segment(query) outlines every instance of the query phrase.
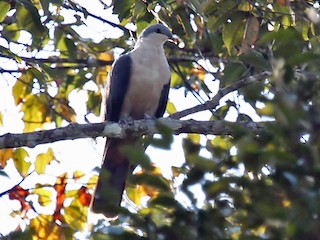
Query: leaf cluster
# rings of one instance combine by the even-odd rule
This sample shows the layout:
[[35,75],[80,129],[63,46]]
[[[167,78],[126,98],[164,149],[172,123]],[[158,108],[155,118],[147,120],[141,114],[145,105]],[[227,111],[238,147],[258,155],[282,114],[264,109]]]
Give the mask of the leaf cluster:
[[[240,126],[233,126],[232,134],[209,135],[183,134],[182,148],[184,153],[184,162],[178,166],[170,165],[176,158],[173,148],[170,159],[163,159],[170,166],[166,172],[156,166],[142,150],[129,146],[123,150],[137,167],[128,181],[127,196],[118,219],[107,223],[102,220],[92,228],[91,239],[305,239],[319,239],[319,219],[320,145],[319,56],[320,52],[319,31],[319,1],[284,1],[250,0],[234,1],[230,0],[210,1],[199,0],[129,1],[113,0],[110,6],[101,4],[106,9],[111,9],[119,18],[119,25],[95,15],[74,1],[17,0],[0,2],[1,39],[2,43],[0,57],[13,64],[14,68],[10,69],[0,62],[0,73],[15,78],[12,94],[16,107],[20,109],[25,132],[43,129],[50,125],[56,127],[79,121],[76,112],[70,103],[70,94],[82,90],[87,94],[86,110],[87,114],[99,115],[102,91],[115,51],[129,48],[130,37],[135,36],[148,25],[159,21],[168,25],[179,38],[179,45],[169,43],[165,46],[172,72],[171,89],[184,89],[186,97],[194,97],[202,107],[200,111],[209,110],[210,120],[230,120],[238,122]],[[8,178],[6,165],[12,160],[22,181],[0,195],[18,203],[19,207],[12,214],[19,215],[28,226],[24,232],[18,231],[11,235],[30,236],[34,239],[71,239],[85,229],[90,198],[96,177],[87,178],[78,171],[71,177],[66,174],[58,175],[53,183],[38,183],[27,189],[21,184],[32,175],[43,176],[50,164],[57,160],[51,148],[33,158],[27,148],[0,150],[1,178]],[[90,17],[120,30],[124,33],[118,39],[108,38],[98,41],[83,37],[79,27],[84,27]],[[144,144],[168,150],[174,146],[172,132],[164,126],[159,125],[160,135],[154,139],[146,138]],[[261,120],[268,121],[261,132],[257,133],[242,127],[244,123],[249,125]],[[166,111],[174,116],[180,102],[171,98]],[[0,127],[5,128],[6,115],[0,111]],[[127,29],[133,22],[137,28],[136,33]],[[65,12],[74,17],[66,21]],[[75,182],[77,187],[68,189]]]

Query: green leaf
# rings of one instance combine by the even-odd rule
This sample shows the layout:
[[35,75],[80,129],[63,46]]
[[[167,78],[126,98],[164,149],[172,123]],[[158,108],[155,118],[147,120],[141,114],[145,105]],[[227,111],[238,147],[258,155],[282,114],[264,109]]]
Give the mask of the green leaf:
[[170,196],[163,194],[159,194],[157,197],[153,198],[149,201],[149,205],[151,206],[160,205],[164,207],[176,207],[177,205],[177,203],[175,199],[171,196]]
[[131,10],[133,7],[136,1],[130,0],[125,1],[113,0],[113,13],[118,14],[119,19],[122,23],[123,20],[128,18],[131,17]]
[[221,78],[221,87],[223,87],[236,81],[243,77],[243,75],[246,71],[246,69],[244,65],[240,63],[231,63],[227,64],[224,70],[223,74]]
[[1,2],[0,3],[0,22],[2,22],[5,18],[7,14],[7,13],[10,9],[11,7],[9,3],[4,1],[3,1]]
[[210,159],[205,158],[197,155],[195,154],[190,154],[187,159],[188,163],[195,166],[199,169],[203,170],[204,171],[209,171],[207,172],[213,171],[216,165],[215,162]]
[[222,33],[222,37],[225,45],[230,55],[231,55],[231,48],[236,45],[241,44],[243,39],[244,34],[245,26],[244,20],[246,16],[243,12],[235,12],[230,18],[231,22],[227,22],[224,26],[223,32]]
[[151,163],[149,157],[144,152],[144,150],[138,147],[130,145],[126,145],[121,147],[121,151],[129,158],[131,163],[133,163],[133,165],[141,165],[143,168],[148,169],[152,169]]
[[42,36],[45,31],[45,29],[40,20],[40,16],[37,9],[35,7],[32,3],[26,0],[21,0],[18,2],[22,3],[23,7],[21,5],[17,7],[17,15],[18,23],[23,29],[28,31],[34,35],[34,38],[40,38],[40,36]]
[[100,114],[101,107],[102,97],[100,92],[92,91],[88,91],[88,98],[87,105],[88,111],[93,113],[97,116],[101,115]]
[[18,148],[14,153],[13,158],[16,169],[18,170],[21,176],[25,177],[28,175],[28,171],[31,165],[30,161],[27,161],[27,158],[29,158],[29,154],[28,153],[25,149],[21,148]]
[[170,187],[167,180],[164,178],[160,176],[156,176],[151,174],[145,173],[138,173],[140,174],[136,174],[131,177],[131,182],[135,184],[145,184],[156,188],[160,190],[166,191],[170,191]]
[[270,70],[271,66],[270,67],[270,63],[266,56],[262,55],[260,52],[251,50],[253,51],[248,51],[247,53],[243,54],[240,56],[239,57],[240,60],[245,63],[263,70]]
[[3,29],[3,31],[2,33],[4,37],[11,41],[17,41],[19,39],[20,35],[20,30],[17,24],[15,23],[13,23],[9,25],[5,25]]
[[0,171],[0,176],[6,177],[9,178],[9,176],[5,171],[1,170]]
[[55,157],[52,148],[49,148],[47,152],[48,153],[41,153],[37,155],[35,163],[35,171],[39,174],[44,174],[47,166],[51,161],[55,159]]

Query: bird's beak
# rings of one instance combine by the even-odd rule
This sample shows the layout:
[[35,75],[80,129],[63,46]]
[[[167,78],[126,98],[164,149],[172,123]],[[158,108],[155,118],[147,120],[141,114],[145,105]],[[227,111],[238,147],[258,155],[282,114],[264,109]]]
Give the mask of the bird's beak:
[[179,39],[176,35],[172,35],[172,36],[168,38],[169,43],[170,42],[174,42],[172,43],[178,44],[179,43]]

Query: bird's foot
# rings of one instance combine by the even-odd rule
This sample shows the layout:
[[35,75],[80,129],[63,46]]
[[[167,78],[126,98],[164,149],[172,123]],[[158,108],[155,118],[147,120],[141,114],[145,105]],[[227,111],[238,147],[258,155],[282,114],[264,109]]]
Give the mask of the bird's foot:
[[131,117],[129,116],[125,118],[119,120],[119,124],[127,126],[133,125],[134,121],[135,120]]

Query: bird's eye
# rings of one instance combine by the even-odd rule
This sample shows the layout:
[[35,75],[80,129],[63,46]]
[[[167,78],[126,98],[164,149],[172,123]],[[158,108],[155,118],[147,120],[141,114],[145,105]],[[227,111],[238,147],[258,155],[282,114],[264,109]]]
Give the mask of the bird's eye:
[[158,27],[156,30],[156,33],[161,33],[161,31]]

